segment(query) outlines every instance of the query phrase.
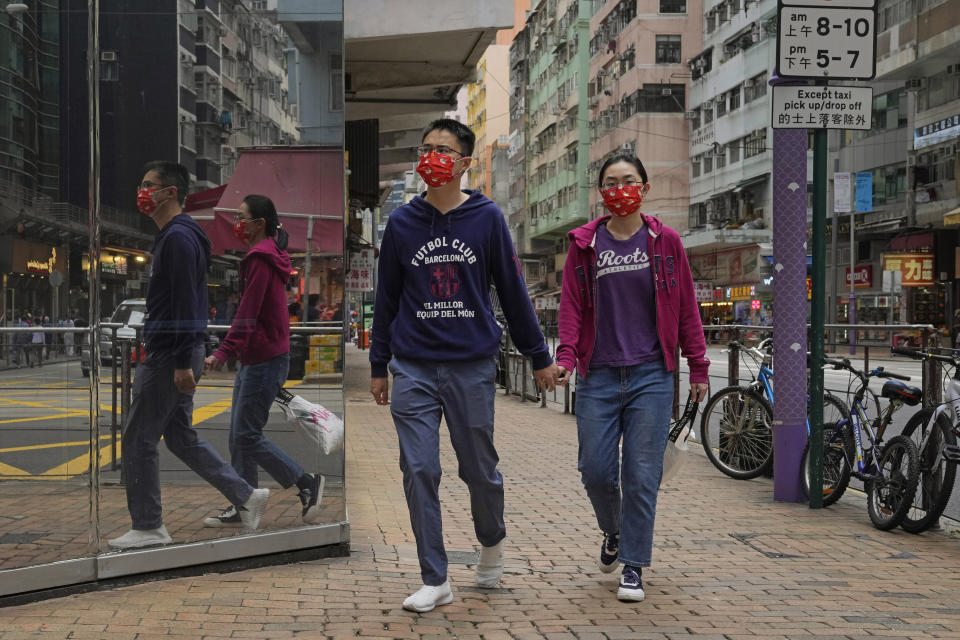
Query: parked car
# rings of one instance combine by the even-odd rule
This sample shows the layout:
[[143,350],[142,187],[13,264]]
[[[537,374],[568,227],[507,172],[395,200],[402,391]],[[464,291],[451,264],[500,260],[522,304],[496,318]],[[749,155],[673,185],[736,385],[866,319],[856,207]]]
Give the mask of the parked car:
[[[116,335],[119,340],[134,340],[137,336],[137,328],[130,325],[143,325],[146,313],[146,301],[142,298],[123,300],[111,316],[102,322],[109,323],[115,323],[124,325],[116,330]],[[100,335],[100,357],[102,366],[110,366],[113,362],[113,330],[109,328],[101,328]],[[84,377],[88,377],[90,369],[90,353],[89,348],[84,348],[81,352],[81,372]],[[142,361],[145,355],[141,344],[139,349],[131,348],[131,365]]]
[[[111,317],[103,320],[104,323],[115,323],[124,325],[116,329],[117,340],[134,340],[137,336],[137,329],[144,323],[146,312],[145,298],[123,300]],[[101,328],[100,351],[101,365],[106,367],[113,366],[113,350],[112,346],[113,328]],[[131,365],[135,366],[143,361],[147,357],[141,335],[141,343],[131,346]],[[81,372],[84,377],[88,377],[90,370],[90,355],[89,348],[84,347],[81,351]],[[219,346],[220,338],[212,333],[208,333],[206,341],[206,355],[212,354]]]

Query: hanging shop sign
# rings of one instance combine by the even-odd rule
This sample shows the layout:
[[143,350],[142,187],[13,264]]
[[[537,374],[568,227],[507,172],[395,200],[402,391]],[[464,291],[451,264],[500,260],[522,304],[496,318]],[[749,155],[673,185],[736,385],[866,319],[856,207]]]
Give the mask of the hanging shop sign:
[[852,279],[850,267],[845,267],[845,279],[846,285],[849,289],[852,280],[855,288],[871,288],[873,284],[872,281],[872,265],[862,265],[854,268]]
[[910,253],[901,254],[883,254],[883,271],[897,271],[901,273],[901,287],[925,287],[934,285],[934,254]]
[[373,276],[375,265],[374,249],[368,248],[351,253],[350,258],[350,268],[346,275],[344,287],[346,291],[365,292],[373,291]]

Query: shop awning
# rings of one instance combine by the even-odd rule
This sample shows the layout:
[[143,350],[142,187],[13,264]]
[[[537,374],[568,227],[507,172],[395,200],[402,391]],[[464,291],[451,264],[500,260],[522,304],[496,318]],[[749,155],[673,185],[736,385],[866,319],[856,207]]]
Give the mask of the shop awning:
[[960,207],[958,207],[944,214],[943,219],[943,225],[960,225]]
[[212,219],[202,220],[205,216],[195,215],[204,226],[214,245],[215,252],[220,253],[227,249],[245,249],[232,236],[233,219],[244,197],[250,194],[261,194],[270,197],[276,205],[281,222],[290,237],[288,252],[297,253],[306,251],[308,226],[312,217],[311,251],[317,254],[342,254],[343,248],[344,174],[342,149],[314,146],[242,149],[236,169],[213,209]]
[[766,181],[769,177],[770,173],[765,173],[760,175],[749,178],[742,180],[732,189],[733,193],[738,193],[744,188],[751,185]]

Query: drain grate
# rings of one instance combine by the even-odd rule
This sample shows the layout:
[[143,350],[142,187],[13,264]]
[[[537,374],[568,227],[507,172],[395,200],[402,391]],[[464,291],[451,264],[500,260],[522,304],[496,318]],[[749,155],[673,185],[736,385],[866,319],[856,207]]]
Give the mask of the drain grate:
[[849,560],[904,559],[915,558],[913,554],[865,535],[849,534],[837,534],[832,537],[847,540],[846,544],[824,547],[818,537],[802,534],[735,533],[729,535],[739,542],[772,559],[809,559],[826,560],[835,559],[839,556]]
[[47,534],[39,533],[23,533],[17,534],[11,533],[0,535],[0,544],[29,544],[45,536]]

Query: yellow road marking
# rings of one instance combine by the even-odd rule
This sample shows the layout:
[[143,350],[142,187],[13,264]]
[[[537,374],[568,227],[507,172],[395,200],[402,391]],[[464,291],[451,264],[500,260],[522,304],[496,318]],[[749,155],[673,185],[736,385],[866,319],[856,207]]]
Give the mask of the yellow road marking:
[[0,477],[31,477],[27,472],[12,466],[2,463],[0,463]]
[[[62,447],[81,446],[89,446],[89,441],[73,441],[69,442],[52,443],[44,444],[22,446],[0,449],[0,453],[7,453],[23,451],[30,451]],[[100,440],[113,438],[110,435],[101,435]]]
[[[42,473],[38,478],[49,479],[57,477],[74,476],[86,473],[90,470],[91,464],[90,453],[87,452],[83,454],[51,469]],[[113,450],[112,446],[100,447],[100,464],[101,468],[113,462]]]
[[75,417],[86,417],[89,413],[86,411],[71,411],[55,415],[43,416],[39,417],[21,418],[10,419],[4,420],[0,420],[0,424],[4,424],[19,423],[41,421]]
[[232,403],[232,398],[226,398],[212,403],[203,407],[194,409],[193,416],[193,425],[196,425],[223,413],[229,409]]

